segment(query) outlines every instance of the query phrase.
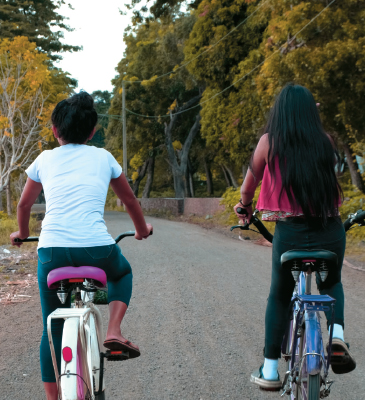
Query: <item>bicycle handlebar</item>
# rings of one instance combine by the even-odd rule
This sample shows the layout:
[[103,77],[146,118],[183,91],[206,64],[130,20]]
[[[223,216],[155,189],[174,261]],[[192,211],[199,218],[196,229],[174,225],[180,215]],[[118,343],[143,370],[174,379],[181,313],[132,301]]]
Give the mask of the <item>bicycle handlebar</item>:
[[[256,225],[255,226],[265,239],[272,243],[273,236],[266,228],[261,221],[255,216],[257,209],[252,216],[250,222],[243,225],[238,225],[231,227],[231,231],[236,228],[240,228],[242,230],[250,230],[250,224]],[[365,210],[359,210],[354,214],[350,214],[348,219],[343,223],[345,231],[348,231],[353,225],[357,223],[361,226],[365,226]],[[238,207],[236,210],[238,214],[247,215],[247,210],[243,208]]]
[[346,232],[347,231],[356,223],[357,223],[361,226],[365,226],[365,209],[364,211],[360,209],[354,214],[350,214],[348,219],[344,222],[344,227]]
[[18,238],[14,239],[14,242],[18,243],[23,242],[21,243],[26,242],[35,242],[39,241],[39,237],[29,237],[25,239],[22,239],[24,240]]
[[124,238],[129,236],[133,236],[135,235],[135,231],[130,231],[123,233],[119,235],[115,238],[115,242],[117,243],[123,239]]
[[[130,236],[135,236],[135,231],[128,231],[118,235],[115,239],[116,244],[124,238]],[[39,241],[39,237],[28,237],[28,238],[22,240],[22,239],[17,238],[13,241],[17,243],[24,242],[35,242]],[[153,230],[150,234],[151,235],[153,234]]]
[[[242,230],[250,230],[249,226],[251,223],[255,226],[265,239],[272,243],[273,239],[273,235],[269,232],[260,220],[256,217],[255,213],[251,216],[251,221],[242,226],[241,225],[235,226],[231,228],[231,231],[236,228],[240,228]],[[243,208],[238,207],[236,212],[242,215],[247,215],[247,210]]]

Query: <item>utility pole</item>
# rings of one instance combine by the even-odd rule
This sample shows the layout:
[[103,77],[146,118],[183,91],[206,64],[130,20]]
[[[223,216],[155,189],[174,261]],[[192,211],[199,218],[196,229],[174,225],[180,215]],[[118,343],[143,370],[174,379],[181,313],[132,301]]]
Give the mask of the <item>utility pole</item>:
[[127,148],[126,127],[126,94],[125,83],[126,82],[122,81],[122,111],[123,131],[123,171],[126,177],[127,177]]

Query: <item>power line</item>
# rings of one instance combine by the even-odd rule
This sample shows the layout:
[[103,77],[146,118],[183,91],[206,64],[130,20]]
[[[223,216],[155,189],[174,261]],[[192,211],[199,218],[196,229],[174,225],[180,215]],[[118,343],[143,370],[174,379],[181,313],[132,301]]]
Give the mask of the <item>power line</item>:
[[[226,88],[200,103],[185,110],[177,112],[172,115],[178,115],[187,112],[200,106],[212,100],[223,93],[231,88],[239,82],[246,78],[249,75],[260,67],[268,60],[276,54],[282,50],[285,45],[290,45],[299,34],[314,21],[328,8],[337,0],[333,0],[311,20],[293,36],[289,42],[287,42],[281,46],[274,52],[259,64],[250,71],[227,87]],[[145,118],[161,118],[170,117],[170,115],[151,116],[139,114],[132,111],[126,108],[126,111],[133,115]],[[121,119],[121,115],[110,115],[108,117],[113,117],[116,119]],[[108,114],[98,114],[101,116],[108,116]]]
[[139,83],[148,81],[153,79],[153,81],[154,81],[161,78],[176,72],[177,71],[185,67],[189,64],[194,61],[198,58],[214,48],[217,45],[242,25],[258,11],[262,6],[268,2],[268,0],[266,0],[252,13],[242,21],[240,23],[224,36],[220,39],[214,44],[192,59],[183,64],[177,68],[173,70],[163,74],[155,78],[152,78],[145,80],[123,81],[129,83]]

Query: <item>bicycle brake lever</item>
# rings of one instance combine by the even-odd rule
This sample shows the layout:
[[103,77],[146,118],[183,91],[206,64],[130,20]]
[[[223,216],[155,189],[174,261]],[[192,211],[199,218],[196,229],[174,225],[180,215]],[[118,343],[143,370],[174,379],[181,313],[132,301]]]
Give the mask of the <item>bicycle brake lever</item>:
[[231,232],[234,229],[238,228],[242,230],[250,230],[249,225],[250,224],[246,224],[244,225],[240,225],[232,226],[230,229]]

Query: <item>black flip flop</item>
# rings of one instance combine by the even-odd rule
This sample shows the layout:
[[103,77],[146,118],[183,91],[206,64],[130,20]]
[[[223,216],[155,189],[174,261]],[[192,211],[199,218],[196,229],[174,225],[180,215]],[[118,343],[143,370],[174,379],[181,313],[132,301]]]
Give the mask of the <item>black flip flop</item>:
[[120,350],[124,351],[129,352],[129,358],[136,358],[140,356],[140,352],[138,348],[134,347],[131,342],[127,340],[124,342],[120,341],[116,339],[109,339],[111,340],[107,340],[103,343],[104,347],[108,348],[109,350],[116,351]]
[[[349,350],[349,345],[340,339],[334,338],[332,342],[332,346],[330,358],[330,362],[332,369],[335,374],[343,374],[348,373],[352,371],[356,368],[356,362]],[[327,353],[328,351],[328,344],[327,346]]]

